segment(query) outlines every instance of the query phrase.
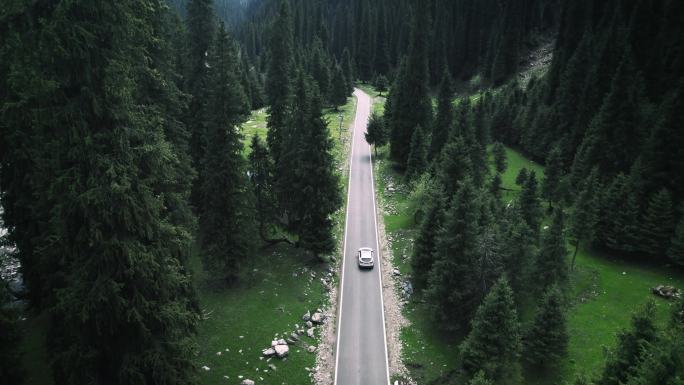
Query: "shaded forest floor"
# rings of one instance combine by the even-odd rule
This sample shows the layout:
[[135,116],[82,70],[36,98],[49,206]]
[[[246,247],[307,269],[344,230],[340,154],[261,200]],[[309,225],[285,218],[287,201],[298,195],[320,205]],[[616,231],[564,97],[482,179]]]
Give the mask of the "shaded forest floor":
[[[668,284],[684,289],[684,272],[663,263],[645,263],[618,256],[610,256],[591,249],[580,249],[575,270],[571,276],[571,296],[572,306],[567,314],[570,338],[568,356],[559,370],[552,373],[539,373],[524,369],[525,383],[531,385],[571,382],[576,374],[583,373],[590,375],[597,373],[604,365],[604,350],[615,347],[617,333],[622,329],[628,327],[632,312],[652,298],[656,303],[658,322],[664,323],[668,319],[672,302],[651,295],[650,288],[659,284]],[[456,369],[459,344],[464,336],[443,334],[437,325],[431,321],[429,312],[418,296],[412,296],[405,301],[404,312],[411,325],[401,330],[402,336],[404,361],[413,379],[422,384],[443,383],[443,378]],[[403,278],[411,275],[410,258],[418,227],[412,213],[415,206],[410,188],[403,183],[402,177],[388,160],[388,148],[382,148],[375,164],[378,201],[385,221],[387,237],[391,245],[395,266],[399,267]],[[532,161],[513,149],[506,148],[508,168],[502,176],[503,186],[506,190],[503,195],[504,202],[513,199],[520,191],[514,180],[522,167],[536,171],[538,180],[542,180],[544,167]],[[524,328],[533,315],[534,303],[523,304],[521,319]],[[529,297],[534,300],[536,293],[530,293]],[[573,250],[568,243],[568,252]]]

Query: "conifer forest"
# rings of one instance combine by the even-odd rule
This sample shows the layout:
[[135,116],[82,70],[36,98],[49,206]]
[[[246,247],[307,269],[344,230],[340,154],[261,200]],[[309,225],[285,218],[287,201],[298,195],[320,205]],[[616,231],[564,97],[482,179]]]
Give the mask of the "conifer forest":
[[[0,385],[432,385],[684,385],[684,1],[669,0],[3,0],[0,9]],[[373,268],[361,271],[361,247],[373,248]]]

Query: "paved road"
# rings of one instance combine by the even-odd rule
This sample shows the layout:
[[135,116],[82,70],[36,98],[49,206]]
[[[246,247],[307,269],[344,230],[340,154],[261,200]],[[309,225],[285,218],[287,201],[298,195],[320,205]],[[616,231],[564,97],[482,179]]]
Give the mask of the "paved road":
[[[389,384],[382,294],[379,258],[381,257],[378,246],[374,188],[371,159],[371,150],[364,137],[371,106],[371,98],[361,90],[356,89],[354,94],[357,98],[357,107],[352,144],[343,265],[337,344],[335,385],[385,385]],[[356,251],[361,247],[370,247],[376,250],[376,266],[371,270],[359,270],[356,258]]]

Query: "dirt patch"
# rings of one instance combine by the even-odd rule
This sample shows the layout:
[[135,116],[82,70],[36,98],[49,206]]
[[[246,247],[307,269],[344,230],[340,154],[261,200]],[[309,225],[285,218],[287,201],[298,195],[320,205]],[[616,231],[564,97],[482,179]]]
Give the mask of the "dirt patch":
[[522,86],[526,87],[532,77],[535,75],[544,73],[550,65],[553,59],[553,53],[556,40],[550,37],[542,40],[542,42],[535,48],[529,51],[524,55],[521,58],[519,65],[520,72],[519,72],[518,76]]

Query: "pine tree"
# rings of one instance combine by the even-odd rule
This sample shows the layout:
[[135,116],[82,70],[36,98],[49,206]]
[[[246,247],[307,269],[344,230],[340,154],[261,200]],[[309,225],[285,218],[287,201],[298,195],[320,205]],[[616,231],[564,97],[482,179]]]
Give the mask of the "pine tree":
[[654,342],[656,338],[655,315],[655,303],[649,302],[632,316],[631,327],[629,330],[623,330],[618,336],[618,343],[616,349],[611,351],[607,359],[606,365],[599,379],[597,380],[596,385],[616,385],[625,383],[629,376],[635,369],[639,362],[644,356],[644,348],[646,344]]
[[167,160],[174,158],[173,147],[165,138],[161,109],[145,104],[138,80],[153,70],[147,60],[148,48],[158,36],[147,28],[160,14],[163,4],[152,1],[120,1],[106,5],[98,2],[81,1],[56,4],[53,18],[45,19],[51,49],[59,47],[50,59],[60,71],[60,94],[69,94],[69,89],[88,89],[87,93],[72,94],[56,115],[67,113],[74,118],[70,125],[54,126],[54,139],[65,151],[60,154],[64,163],[56,167],[50,190],[60,198],[52,210],[50,239],[56,240],[45,253],[54,258],[58,256],[64,265],[64,280],[51,309],[51,325],[48,333],[55,383],[72,384],[95,383],[120,384],[195,384],[193,358],[194,344],[192,336],[199,318],[193,299],[191,282],[175,254],[178,247],[190,248],[179,228],[166,215],[166,192],[177,187],[173,167]]
[[638,225],[639,207],[636,197],[637,189],[631,179],[623,174],[618,174],[603,195],[601,202],[601,208],[599,212],[599,221],[597,227],[597,235],[600,239],[601,243],[613,250],[632,253],[638,250],[639,242],[639,229]]
[[347,81],[348,93],[353,93],[354,85],[356,80],[353,63],[349,49],[345,46],[342,56],[342,64],[346,81]]
[[538,287],[543,290],[550,287],[555,284],[561,287],[565,287],[568,279],[568,268],[566,260],[567,254],[567,250],[565,246],[564,227],[564,216],[561,209],[557,208],[554,211],[553,221],[550,227],[546,231],[541,242],[541,247],[537,256],[535,266],[535,280]]
[[489,186],[489,190],[492,195],[495,199],[496,201],[500,203],[502,195],[501,191],[502,187],[502,183],[501,174],[497,173],[496,173],[492,179]]
[[376,77],[375,83],[374,85],[379,94],[381,97],[383,92],[387,91],[388,87],[388,81],[385,75],[381,74]]
[[502,257],[503,269],[509,279],[510,284],[518,299],[521,299],[523,294],[528,290],[530,285],[529,278],[532,268],[536,245],[535,235],[532,231],[520,217],[515,210],[510,210],[510,218],[504,224],[509,224],[503,228],[503,238],[504,244],[509,246],[503,249]]
[[416,238],[411,259],[411,263],[413,274],[412,282],[416,290],[422,290],[427,287],[428,277],[435,259],[436,245],[440,229],[444,221],[445,204],[443,195],[439,189],[432,189],[426,205],[426,213],[424,218],[421,222],[419,232]]
[[572,212],[570,222],[570,234],[574,239],[575,247],[572,258],[571,269],[574,269],[577,254],[582,242],[592,242],[598,221],[599,205],[599,198],[598,194],[601,188],[598,181],[598,170],[594,169],[585,182],[572,208]]
[[415,180],[427,169],[427,140],[422,127],[418,126],[413,131],[411,143],[411,150],[407,161],[406,176],[407,180]]
[[538,367],[548,368],[557,366],[566,355],[569,337],[568,334],[563,301],[561,293],[558,287],[553,286],[546,291],[538,308],[531,328],[527,333],[525,337],[525,350],[524,357],[531,364]]
[[453,90],[452,81],[448,71],[445,69],[439,88],[436,117],[433,123],[431,140],[429,152],[429,160],[438,158],[441,153],[442,149],[447,142],[452,128],[454,115],[453,108]]
[[379,12],[377,12],[376,33],[375,53],[374,58],[374,72],[378,74],[378,76],[383,76],[389,73],[391,65],[390,60],[389,46],[385,10],[383,3],[379,3]]
[[471,178],[467,177],[461,181],[445,220],[444,228],[438,235],[436,245],[435,260],[429,275],[427,288],[425,296],[428,303],[436,320],[447,329],[465,329],[483,296],[476,272],[476,250],[478,238],[478,223],[479,209],[475,190]]
[[[19,315],[17,309],[10,304],[10,296],[6,286],[6,282],[0,277],[0,377],[8,384],[19,384],[23,383],[24,375],[21,362],[22,356],[18,348],[20,346],[21,338],[19,323]],[[0,254],[0,258],[5,257]]]
[[320,94],[325,97],[330,96],[331,86],[331,71],[326,52],[323,49],[321,40],[315,36],[312,50],[313,50],[312,64],[311,73],[318,87]]
[[239,125],[247,119],[247,101],[237,76],[238,63],[234,45],[221,23],[218,31],[211,59],[211,85],[209,106],[211,113],[207,120],[207,149],[202,166],[202,204],[200,208],[199,223],[202,253],[207,270],[229,280],[236,279],[242,261],[248,257],[251,241],[249,237],[251,214],[249,210],[248,180],[245,173],[246,166],[242,153],[241,135],[237,131]]
[[333,75],[330,91],[330,95],[329,99],[331,104],[338,110],[340,105],[346,104],[348,95],[349,95],[348,90],[347,81],[344,77],[344,73],[339,65],[335,65]]
[[431,127],[432,113],[432,104],[429,94],[429,79],[427,57],[429,18],[429,10],[424,2],[415,2],[411,32],[411,39],[408,56],[405,61],[400,67],[394,86],[391,91],[392,103],[392,114],[389,120],[390,133],[391,157],[401,168],[405,168],[408,159],[413,131],[417,126],[426,127]]
[[288,112],[292,96],[292,86],[291,82],[293,62],[293,39],[292,24],[289,1],[283,0],[280,5],[279,13],[270,30],[269,43],[269,58],[266,79],[266,91],[269,108],[267,143],[277,171],[275,178],[279,178],[282,171],[279,167],[283,143],[288,140],[287,125],[289,121]]
[[495,169],[498,173],[502,173],[506,170],[507,166],[507,161],[506,152],[504,147],[501,143],[497,141],[492,145],[492,151],[494,158]]
[[542,185],[542,196],[547,199],[551,206],[555,203],[559,203],[561,199],[561,181],[563,172],[562,155],[560,146],[556,145],[551,150],[546,160],[546,166],[544,170],[544,179]]
[[275,204],[275,199],[273,192],[272,166],[267,147],[261,138],[256,133],[252,138],[250,146],[249,161],[249,177],[252,185],[255,202],[255,206],[259,228],[260,237],[265,241],[269,241],[267,232],[269,224],[275,223],[275,217],[276,213]]
[[538,191],[538,186],[535,172],[531,171],[525,181],[519,199],[521,213],[527,224],[536,234],[538,232],[541,220],[542,212]]
[[640,237],[641,239],[640,250],[651,256],[657,257],[661,257],[665,254],[669,247],[670,240],[674,234],[675,226],[673,215],[672,200],[670,192],[666,189],[665,188],[652,195],[641,223]]
[[442,151],[439,167],[437,173],[437,177],[441,184],[445,192],[445,196],[449,199],[455,194],[458,184],[470,175],[472,169],[471,162],[468,151],[464,141],[461,137],[456,137],[449,141]]
[[519,186],[524,186],[527,182],[528,177],[528,173],[527,169],[523,167],[524,168],[521,168],[516,177],[515,183]]
[[365,139],[369,144],[374,146],[375,155],[377,158],[377,148],[383,146],[387,143],[388,139],[386,123],[384,118],[377,113],[373,112],[370,117],[368,123],[367,127],[367,131],[365,134]]
[[494,385],[491,381],[487,379],[484,372],[481,369],[470,381],[468,384],[471,385]]
[[649,385],[672,384],[680,383],[684,375],[684,368],[681,364],[684,359],[684,331],[679,327],[674,327],[660,333],[657,340],[652,343],[648,343],[643,345],[644,354],[634,369],[629,375],[626,385]]
[[371,8],[369,3],[365,3],[362,8],[361,31],[357,54],[357,62],[358,74],[361,81],[365,83],[369,82],[372,78],[373,74],[374,54],[372,45],[373,41],[371,14]]
[[492,288],[478,309],[472,321],[472,329],[460,347],[461,353],[461,368],[467,378],[471,378],[481,370],[496,384],[517,384],[521,378],[519,359],[522,347],[521,342],[520,328],[513,298],[513,293],[508,284],[507,278],[501,278]]
[[668,250],[668,255],[672,260],[680,265],[684,265],[684,216],[680,221],[675,230],[674,235],[670,242],[670,247]]

